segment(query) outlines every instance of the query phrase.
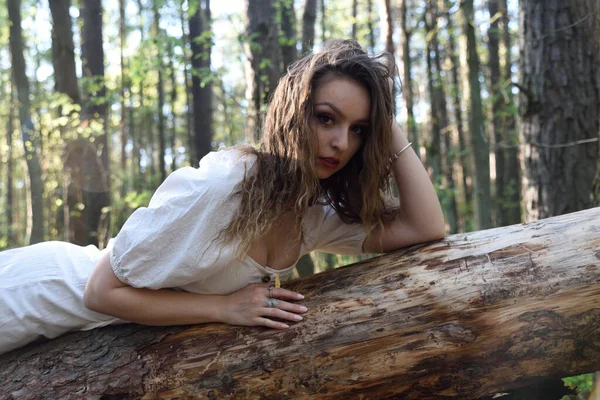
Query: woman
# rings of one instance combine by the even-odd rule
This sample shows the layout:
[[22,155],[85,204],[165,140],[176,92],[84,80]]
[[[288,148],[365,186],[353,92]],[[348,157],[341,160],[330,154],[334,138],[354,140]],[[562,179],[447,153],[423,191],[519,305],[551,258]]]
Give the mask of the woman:
[[[148,207],[136,210],[104,251],[55,241],[0,253],[0,353],[25,345],[41,335],[50,339],[70,330],[86,330],[114,323],[132,322],[151,325],[168,325],[213,322],[284,329],[301,319],[307,308],[297,303],[303,295],[268,284],[289,277],[297,258],[313,250],[352,254],[390,251],[407,245],[442,238],[445,228],[440,205],[426,172],[393,118],[393,96],[389,86],[392,70],[376,59],[370,58],[353,42],[343,40],[297,62],[281,80],[269,106],[260,150],[244,146],[211,153],[202,159],[198,169],[187,167],[172,173],[156,191]],[[388,208],[383,193],[388,190],[390,172],[399,188],[400,208]]]

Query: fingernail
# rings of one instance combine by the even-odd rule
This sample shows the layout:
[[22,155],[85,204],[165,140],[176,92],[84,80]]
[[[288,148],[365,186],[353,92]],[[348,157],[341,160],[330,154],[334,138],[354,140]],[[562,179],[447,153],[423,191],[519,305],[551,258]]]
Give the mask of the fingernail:
[[294,319],[298,321],[299,321],[303,319],[302,316],[298,315],[294,315]]
[[285,328],[289,328],[289,325],[285,324],[282,324],[282,327]]
[[304,299],[304,296],[302,294],[298,294],[297,297],[297,298],[302,299]]
[[300,310],[303,312],[306,312],[308,310],[307,307],[303,306],[300,306]]

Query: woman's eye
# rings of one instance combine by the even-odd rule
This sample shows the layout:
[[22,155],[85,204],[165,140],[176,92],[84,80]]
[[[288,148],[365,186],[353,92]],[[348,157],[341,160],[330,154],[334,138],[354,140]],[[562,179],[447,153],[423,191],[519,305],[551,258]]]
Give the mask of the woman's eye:
[[330,116],[326,115],[319,115],[318,118],[321,123],[325,125],[328,125],[332,123],[333,121],[333,120]]
[[366,132],[366,128],[365,126],[357,125],[351,128],[352,131],[360,136],[363,136]]

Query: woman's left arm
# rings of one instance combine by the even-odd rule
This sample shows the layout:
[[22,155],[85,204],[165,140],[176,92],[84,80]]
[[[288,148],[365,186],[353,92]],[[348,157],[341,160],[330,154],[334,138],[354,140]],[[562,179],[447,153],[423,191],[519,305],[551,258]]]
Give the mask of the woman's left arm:
[[[369,233],[363,245],[363,251],[371,253],[387,252],[417,243],[441,239],[445,234],[445,223],[440,203],[428,174],[412,147],[408,147],[397,159],[392,161],[392,170],[397,184],[400,203],[400,209],[394,219],[375,229]],[[410,143],[401,131],[395,120],[393,124],[392,155]]]

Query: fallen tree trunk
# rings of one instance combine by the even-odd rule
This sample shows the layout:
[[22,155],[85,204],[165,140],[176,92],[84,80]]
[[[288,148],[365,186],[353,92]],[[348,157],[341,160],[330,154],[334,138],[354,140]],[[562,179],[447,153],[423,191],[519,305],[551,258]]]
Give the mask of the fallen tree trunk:
[[151,328],[131,324],[69,334],[49,342],[18,350],[0,357],[0,398],[38,399],[47,398],[218,398],[405,398],[409,399],[476,398],[523,386],[541,378],[566,376],[600,370],[600,208],[526,224],[452,236],[443,241],[414,247],[371,260],[289,283],[285,286],[305,294],[309,311],[304,320],[285,331],[211,324],[188,327]]

